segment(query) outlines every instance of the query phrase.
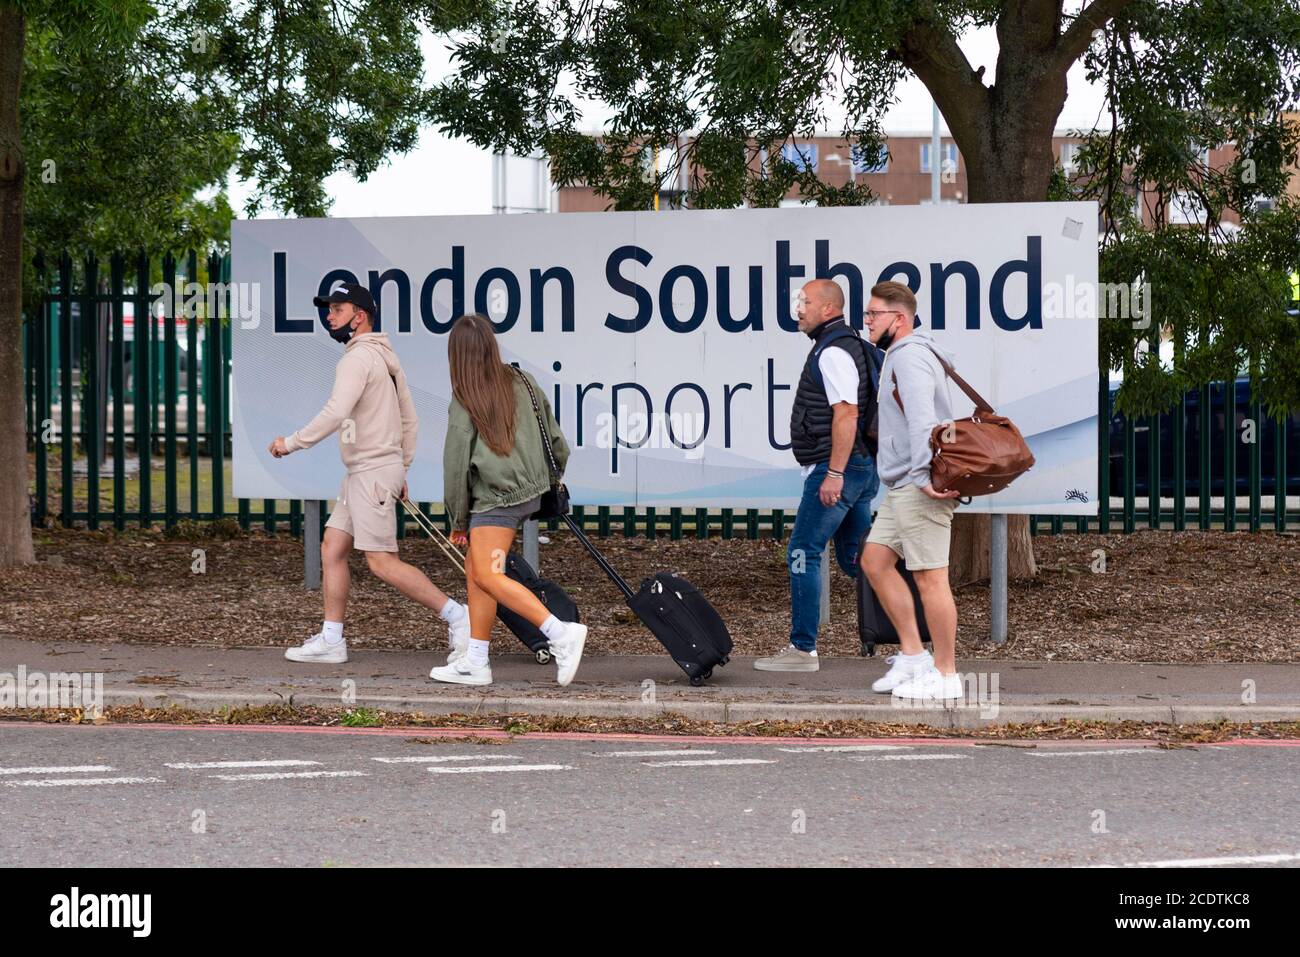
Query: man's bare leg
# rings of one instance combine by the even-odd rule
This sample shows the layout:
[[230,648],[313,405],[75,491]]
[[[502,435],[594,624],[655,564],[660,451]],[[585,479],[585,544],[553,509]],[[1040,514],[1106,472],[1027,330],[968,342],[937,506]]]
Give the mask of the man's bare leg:
[[939,568],[920,570],[913,573],[919,592],[932,643],[935,666],[943,675],[956,673],[955,658],[955,639],[957,624],[957,613],[954,599],[949,583],[948,566]]
[[367,551],[365,555],[370,569],[375,575],[407,597],[437,612],[441,612],[449,597],[432,583],[426,575],[417,568],[401,560],[395,552]]
[[321,545],[322,573],[322,584],[324,607],[324,617],[325,621],[344,622],[350,588],[350,573],[348,558],[353,546],[353,536],[334,527],[326,527]]

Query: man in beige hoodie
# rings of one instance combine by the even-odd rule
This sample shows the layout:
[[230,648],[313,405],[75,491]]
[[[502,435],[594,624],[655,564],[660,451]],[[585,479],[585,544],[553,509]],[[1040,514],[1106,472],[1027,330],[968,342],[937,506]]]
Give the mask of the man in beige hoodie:
[[469,620],[466,608],[448,597],[418,569],[397,557],[396,506],[406,495],[406,474],[414,456],[418,426],[414,404],[402,368],[385,334],[372,331],[377,308],[369,291],[359,284],[344,283],[328,297],[314,297],[317,308],[328,308],[327,329],[334,340],[346,343],[344,356],[338,363],[331,397],[313,421],[287,437],[277,437],[268,448],[276,458],[313,446],[337,431],[346,474],[321,544],[324,611],[323,629],[303,644],[286,650],[285,657],[294,661],[341,663],[348,661],[343,626],[350,583],[348,559],[352,547],[364,553],[371,572],[408,597],[437,612],[450,627],[452,642],[469,640]]

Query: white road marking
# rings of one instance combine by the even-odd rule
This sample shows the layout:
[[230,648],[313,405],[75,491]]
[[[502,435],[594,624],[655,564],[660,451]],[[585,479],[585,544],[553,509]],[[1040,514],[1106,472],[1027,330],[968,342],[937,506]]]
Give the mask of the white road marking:
[[1107,868],[1121,867],[1146,868],[1180,868],[1230,866],[1237,866],[1251,864],[1268,864],[1300,861],[1300,853],[1284,853],[1267,855],[1185,859],[1144,862],[1128,862],[1118,865],[1091,865],[1092,867]]
[[85,765],[81,766],[61,766],[39,767],[9,768],[0,768],[0,776],[7,776],[27,774],[48,774],[71,773],[101,772],[114,770],[111,766],[99,765]]
[[1144,747],[1132,747],[1134,748],[1087,750],[1071,750],[1049,751],[1027,750],[1026,753],[1035,757],[1044,757],[1113,755],[1122,755],[1153,752],[1157,752],[1163,749]]
[[168,763],[164,766],[173,769],[198,770],[203,769],[221,769],[271,767],[304,766],[319,766],[322,762],[307,760],[301,760],[287,759],[281,760],[219,761],[188,763]]
[[454,767],[431,767],[426,769],[431,773],[451,774],[464,773],[513,772],[563,770],[573,770],[573,766],[547,764],[545,765],[497,765]]
[[308,772],[279,772],[224,775],[212,775],[212,777],[227,781],[274,780],[333,777],[351,777],[368,776],[367,772],[353,771],[312,771]]
[[483,760],[516,760],[519,756],[506,754],[483,754],[481,755],[449,755],[427,756],[381,757],[373,757],[373,761],[389,764],[420,763],[438,763]]
[[755,765],[776,764],[777,760],[761,759],[710,759],[695,761],[675,761],[643,762],[644,766],[655,767],[693,767],[716,766]]
[[682,750],[668,750],[652,751],[648,750],[634,751],[624,751],[608,752],[605,756],[630,757],[658,757],[696,755],[712,755],[718,753],[714,750],[686,749]]
[[123,777],[116,778],[86,778],[40,779],[3,782],[6,787],[30,786],[35,787],[80,786],[164,783],[162,779],[155,778]]
[[910,746],[882,745],[840,745],[832,746],[795,747],[791,748],[783,747],[775,749],[786,753],[823,752],[830,752],[834,753],[849,752],[887,751],[898,750],[911,750]]
[[862,761],[910,761],[956,759],[969,759],[971,755],[959,754],[907,754],[903,755],[882,755],[864,756],[856,759]]

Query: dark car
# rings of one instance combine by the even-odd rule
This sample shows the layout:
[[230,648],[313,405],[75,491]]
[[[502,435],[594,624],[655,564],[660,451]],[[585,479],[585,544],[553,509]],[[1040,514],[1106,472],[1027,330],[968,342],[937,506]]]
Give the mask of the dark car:
[[[1238,378],[1235,383],[1235,412],[1232,432],[1225,432],[1226,383],[1213,383],[1210,388],[1210,493],[1215,496],[1224,495],[1225,437],[1235,443],[1235,487],[1237,496],[1249,495],[1251,444],[1242,441],[1244,420],[1252,416],[1249,378]],[[1200,389],[1186,393],[1184,451],[1187,496],[1200,495],[1201,470],[1200,466],[1202,394]],[[1274,490],[1277,420],[1264,414],[1256,424],[1255,437],[1260,453],[1260,494],[1272,495]],[[1174,425],[1176,409],[1159,414],[1160,470],[1160,495],[1168,497],[1174,496]],[[1134,420],[1134,455],[1135,495],[1146,496],[1149,488],[1149,454],[1152,417],[1144,416]],[[1300,494],[1300,414],[1292,414],[1284,421],[1287,465],[1285,487],[1287,495]],[[1111,495],[1122,494],[1124,471],[1124,417],[1116,413],[1111,417],[1109,458]],[[1117,386],[1112,385],[1110,394],[1113,407]]]

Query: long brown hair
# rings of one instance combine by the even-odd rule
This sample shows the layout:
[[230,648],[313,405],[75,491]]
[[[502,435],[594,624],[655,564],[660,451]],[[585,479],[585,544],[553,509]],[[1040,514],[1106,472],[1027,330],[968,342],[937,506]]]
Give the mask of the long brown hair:
[[476,429],[491,450],[501,456],[508,455],[513,448],[515,435],[515,414],[514,371],[502,362],[494,331],[488,318],[479,313],[460,316],[454,323],[448,336],[448,352],[453,396],[467,411]]

